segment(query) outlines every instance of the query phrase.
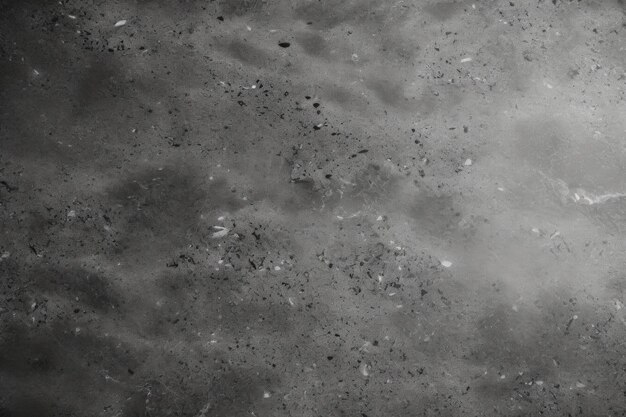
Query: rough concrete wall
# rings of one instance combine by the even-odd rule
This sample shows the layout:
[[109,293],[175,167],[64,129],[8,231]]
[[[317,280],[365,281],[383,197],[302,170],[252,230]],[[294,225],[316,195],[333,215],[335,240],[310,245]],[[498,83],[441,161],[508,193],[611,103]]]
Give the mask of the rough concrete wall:
[[622,0],[409,1],[339,0],[66,0],[0,0],[0,416],[257,416],[620,416],[626,414],[626,317],[626,202],[625,7]]

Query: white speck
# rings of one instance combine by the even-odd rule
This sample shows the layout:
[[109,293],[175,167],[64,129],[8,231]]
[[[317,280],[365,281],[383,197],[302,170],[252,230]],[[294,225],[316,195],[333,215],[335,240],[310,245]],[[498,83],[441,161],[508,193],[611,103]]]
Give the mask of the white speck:
[[392,296],[396,295],[396,292],[391,292],[393,293],[389,293],[389,296]]
[[38,76],[40,74],[39,71],[38,71],[35,69],[33,69],[33,74],[34,76]]
[[578,318],[577,314],[576,316],[575,314],[573,317],[573,320],[577,320]]
[[580,382],[577,382],[576,385],[577,388],[585,388],[586,386],[586,385]]
[[120,20],[115,23],[114,27],[119,27],[123,26],[128,22],[125,20]]
[[219,261],[218,259],[218,264],[221,264],[219,265],[223,264],[224,261],[221,259]]
[[213,181],[214,177],[212,176],[210,176],[209,179],[211,181]]
[[72,217],[76,217],[76,213],[75,210],[71,210],[67,213],[67,217],[74,218]]
[[76,18],[76,16],[72,15],[68,15],[68,19],[69,18],[73,20],[77,19]]
[[363,376],[369,376],[369,368],[370,368],[366,363],[362,363],[359,368],[360,372]]
[[472,58],[471,57],[467,57],[460,60],[462,61],[459,62],[463,63],[470,62],[472,61]]
[[383,280],[383,276],[379,275],[377,277],[379,283],[382,283]]
[[281,270],[280,265],[279,267],[278,265],[274,267],[275,272],[276,271],[280,271]]
[[519,309],[517,305],[513,305],[512,308],[513,311],[518,312],[519,310]]
[[475,4],[472,4],[472,9],[476,9],[476,8]]
[[294,302],[292,297],[289,297],[288,300],[289,303],[292,307],[295,306],[295,302]]
[[540,380],[535,382],[537,383],[536,384],[540,386],[542,386],[544,382]]
[[452,262],[446,260],[442,260],[444,261],[441,261],[441,265],[447,268],[448,268],[452,266]]
[[351,57],[352,61],[357,62],[359,61],[359,58],[357,54],[355,52]]
[[78,327],[75,328],[75,333],[77,334],[81,332],[81,329]]
[[1,258],[1,259],[5,259],[9,257],[10,256],[10,252],[5,251],[5,252],[2,253]]
[[500,379],[505,379],[506,377],[506,375],[502,375],[501,374]]
[[383,219],[383,217],[379,215],[376,220],[378,221],[382,221]]
[[396,304],[396,308],[400,309],[401,308],[404,306],[402,304],[398,304],[397,306]]
[[213,233],[212,236],[212,238],[220,238],[225,236],[229,233],[229,229],[223,227],[217,226],[212,226],[216,229],[218,229],[218,231]]
[[263,398],[270,398],[271,396],[271,394],[269,392],[265,391],[263,395]]
[[250,26],[246,25],[246,29],[249,31],[253,30],[252,29]]
[[337,219],[341,220],[345,219],[341,216],[337,215],[337,217],[336,215]]
[[538,228],[534,227],[533,229],[532,227],[532,232],[538,234],[540,233],[540,230]]
[[472,164],[472,160],[468,158],[464,163],[465,166],[471,166]]
[[33,310],[37,307],[37,303],[35,302],[34,301],[31,305],[31,309]]
[[217,220],[220,221],[222,221],[226,218],[223,216],[219,216]]
[[497,189],[502,192],[506,191],[505,190],[504,188],[500,187],[497,188]]

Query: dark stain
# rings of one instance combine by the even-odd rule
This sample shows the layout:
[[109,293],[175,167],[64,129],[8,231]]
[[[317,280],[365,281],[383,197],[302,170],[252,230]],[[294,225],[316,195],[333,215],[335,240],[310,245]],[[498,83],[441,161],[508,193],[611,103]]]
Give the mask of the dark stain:
[[[95,334],[82,325],[80,334],[74,331],[76,324],[62,319],[58,319],[45,326],[36,328],[17,323],[13,323],[3,326],[0,342],[0,367],[3,371],[3,406],[8,409],[9,415],[65,415],[92,414],[96,405],[102,406],[102,395],[111,389],[105,378],[106,374],[121,382],[128,377],[127,369],[136,368],[137,362],[132,356],[136,352],[120,341]],[[39,406],[46,407],[42,413],[27,414],[36,410]],[[99,387],[98,394],[94,393],[92,387]]]
[[111,282],[111,278],[106,277],[100,273],[79,268],[66,268],[64,269],[44,269],[38,270],[33,273],[33,280],[36,284],[38,289],[48,294],[56,294],[68,300],[73,304],[80,305],[106,313],[112,310],[119,309],[123,297]]
[[296,41],[308,55],[316,57],[320,57],[325,56],[328,52],[327,42],[320,34],[312,32],[301,32],[296,35]]
[[124,81],[119,67],[110,59],[94,59],[89,66],[78,79],[75,92],[76,108],[78,114],[84,114],[91,107],[96,104],[113,104],[115,97],[123,92],[123,90],[130,87],[123,85]]
[[357,22],[358,24],[376,25],[382,25],[389,12],[387,8],[383,7],[377,2],[373,0],[368,0],[357,2],[348,2],[340,0],[331,0],[322,2],[313,1],[304,3],[296,7],[295,12],[295,17],[303,21],[310,22],[312,27],[326,29],[331,29],[343,23]]
[[402,109],[408,107],[408,103],[404,95],[403,87],[399,84],[388,80],[380,79],[371,79],[366,82],[366,86],[373,91],[377,98],[383,103],[390,106]]
[[0,417],[30,417],[34,416],[43,417],[51,417],[60,415],[58,409],[46,398],[40,398],[44,396],[36,397],[24,393],[8,400],[5,399],[0,406]]
[[451,18],[462,10],[463,6],[461,3],[453,2],[444,2],[438,1],[427,5],[423,8],[426,12],[439,21],[443,21],[447,20]]
[[271,59],[264,51],[241,40],[233,40],[223,47],[228,55],[245,64],[251,65],[260,68],[266,67],[270,63]]
[[375,163],[369,163],[353,180],[356,185],[348,193],[349,198],[354,200],[362,204],[370,204],[377,201],[383,201],[390,197],[397,187],[399,179],[395,176],[388,172],[388,170]]
[[223,14],[230,17],[235,16],[241,16],[249,14],[255,14],[260,12],[264,9],[268,2],[267,0],[221,0],[219,3]]
[[204,413],[206,417],[212,417],[235,416],[249,414],[250,410],[255,410],[256,415],[276,415],[272,411],[278,404],[275,398],[264,398],[264,392],[277,395],[276,390],[280,389],[281,381],[276,373],[262,369],[233,369],[229,367],[222,371],[218,371],[209,382],[209,391],[207,397],[208,410]]
[[436,236],[444,236],[455,230],[461,218],[461,214],[456,208],[452,197],[444,195],[437,195],[427,191],[421,191],[415,198],[408,211],[408,215],[415,220],[419,229]]
[[[477,322],[476,343],[467,358],[471,363],[490,370],[489,376],[480,376],[472,385],[473,396],[486,405],[497,404],[502,398],[516,396],[524,400],[525,415],[533,415],[547,408],[570,411],[572,396],[576,396],[576,403],[584,410],[581,415],[602,414],[599,410],[606,410],[607,403],[598,403],[595,394],[590,394],[588,390],[575,387],[576,383],[582,383],[598,392],[602,392],[603,399],[622,395],[623,383],[617,383],[611,376],[613,365],[619,361],[624,349],[610,349],[614,342],[610,330],[615,329],[614,316],[585,297],[575,297],[567,289],[562,288],[557,292],[544,294],[535,301],[533,306],[528,306],[516,313],[509,305],[499,304],[486,308],[484,315]],[[543,381],[543,386],[527,385],[527,382]],[[595,407],[600,407],[594,412],[590,411]]]
[[203,181],[190,166],[183,165],[178,167],[168,167],[160,170],[149,168],[131,175],[126,179],[112,184],[107,191],[108,206],[113,208],[109,215],[113,226],[120,233],[117,238],[119,252],[125,251],[134,246],[142,251],[142,243],[153,242],[153,251],[182,244],[192,236],[201,237],[208,234],[199,229],[200,214],[219,211],[234,212],[245,205],[230,189],[225,180]]
[[309,179],[305,179],[294,183],[289,183],[285,185],[285,189],[281,193],[279,205],[288,212],[293,213],[301,211],[312,210],[320,208],[323,202],[322,194],[321,191],[313,180]]

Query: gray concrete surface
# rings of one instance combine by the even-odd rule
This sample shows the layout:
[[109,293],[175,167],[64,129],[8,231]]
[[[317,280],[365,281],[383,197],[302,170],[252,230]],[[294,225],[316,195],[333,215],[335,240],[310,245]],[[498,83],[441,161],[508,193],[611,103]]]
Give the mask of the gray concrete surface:
[[622,0],[409,1],[339,0],[121,0],[0,1],[0,416],[357,416],[626,416],[626,204],[625,6]]

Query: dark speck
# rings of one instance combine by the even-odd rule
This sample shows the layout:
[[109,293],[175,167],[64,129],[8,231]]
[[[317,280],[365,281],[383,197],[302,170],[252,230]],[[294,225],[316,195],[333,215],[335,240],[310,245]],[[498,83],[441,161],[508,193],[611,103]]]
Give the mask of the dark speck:
[[290,45],[290,43],[288,42],[280,42],[278,45],[283,48],[288,48]]
[[223,16],[219,16],[216,18],[220,21],[224,21],[224,17]]

